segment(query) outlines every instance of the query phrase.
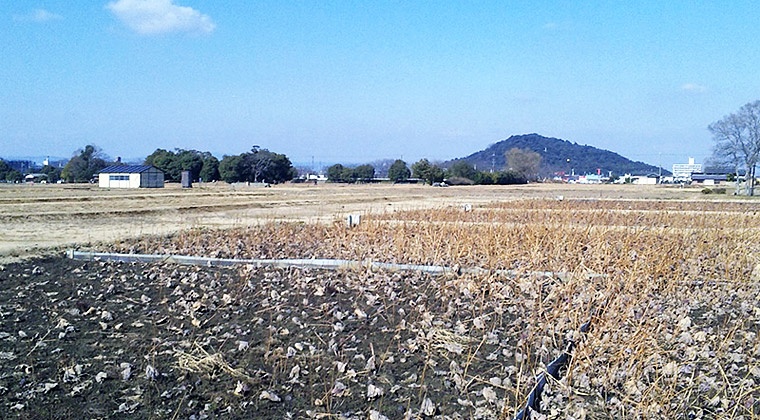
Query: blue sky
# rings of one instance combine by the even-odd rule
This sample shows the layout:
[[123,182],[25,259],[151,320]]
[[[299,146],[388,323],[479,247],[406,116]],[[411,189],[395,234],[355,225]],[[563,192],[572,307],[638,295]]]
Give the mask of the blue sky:
[[699,162],[709,155],[712,141],[706,125],[760,97],[760,8],[752,1],[711,2],[673,1],[602,2],[394,1],[233,1],[189,0],[37,1],[5,0],[0,7],[0,156],[67,155],[92,142],[112,156],[143,157],[157,148],[186,148],[210,151],[216,155],[244,153],[254,144],[289,155],[296,162],[365,162],[381,158],[444,159],[463,156],[513,135],[533,132],[616,151],[630,158],[667,167],[695,155]]

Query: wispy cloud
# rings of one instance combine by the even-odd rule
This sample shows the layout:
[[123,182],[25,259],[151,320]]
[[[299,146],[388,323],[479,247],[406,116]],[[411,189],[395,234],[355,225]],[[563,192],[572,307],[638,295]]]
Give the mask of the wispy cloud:
[[548,30],[555,30],[559,28],[559,25],[555,22],[548,22],[543,25],[542,26],[543,29]]
[[13,15],[13,20],[19,22],[30,22],[43,23],[53,21],[62,20],[63,16],[48,11],[44,9],[36,9],[28,14],[20,15]]
[[685,92],[698,93],[702,93],[707,91],[707,87],[705,86],[693,83],[687,83],[681,86],[681,90]]
[[106,8],[110,11],[129,28],[142,35],[154,35],[175,32],[204,33],[211,33],[216,26],[210,17],[190,7],[176,5],[173,0],[118,0],[107,3]]
[[549,21],[541,25],[541,29],[547,32],[563,32],[568,31],[572,29],[572,23],[568,21],[559,21],[561,22],[553,21]]

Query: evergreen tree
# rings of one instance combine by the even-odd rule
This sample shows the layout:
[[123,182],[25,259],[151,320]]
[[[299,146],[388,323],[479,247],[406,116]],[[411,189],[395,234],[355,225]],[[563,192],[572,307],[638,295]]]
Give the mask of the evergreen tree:
[[388,171],[388,176],[393,183],[401,182],[407,180],[411,176],[411,172],[406,163],[402,160],[398,159],[393,162]]

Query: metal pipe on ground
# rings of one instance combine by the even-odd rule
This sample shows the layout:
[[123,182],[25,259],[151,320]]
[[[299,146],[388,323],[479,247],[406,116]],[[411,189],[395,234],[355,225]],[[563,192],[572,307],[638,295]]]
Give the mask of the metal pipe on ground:
[[[336,270],[343,269],[381,269],[391,271],[419,272],[436,275],[455,274],[453,275],[470,274],[482,275],[491,274],[512,277],[523,275],[542,277],[568,278],[572,273],[563,272],[541,271],[493,270],[477,267],[464,268],[433,265],[401,264],[367,261],[336,259],[232,259],[191,256],[151,254],[131,254],[77,251],[69,250],[65,253],[69,259],[91,261],[95,260],[104,261],[162,263],[172,263],[186,265],[221,266],[252,265],[263,267],[328,269]],[[584,275],[588,278],[607,277],[602,274],[591,273]]]

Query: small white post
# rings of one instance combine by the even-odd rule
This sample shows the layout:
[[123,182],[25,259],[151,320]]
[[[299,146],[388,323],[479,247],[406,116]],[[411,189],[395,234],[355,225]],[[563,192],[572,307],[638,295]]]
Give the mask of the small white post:
[[352,214],[347,216],[347,227],[350,228],[357,226],[361,223],[361,215],[357,214]]

